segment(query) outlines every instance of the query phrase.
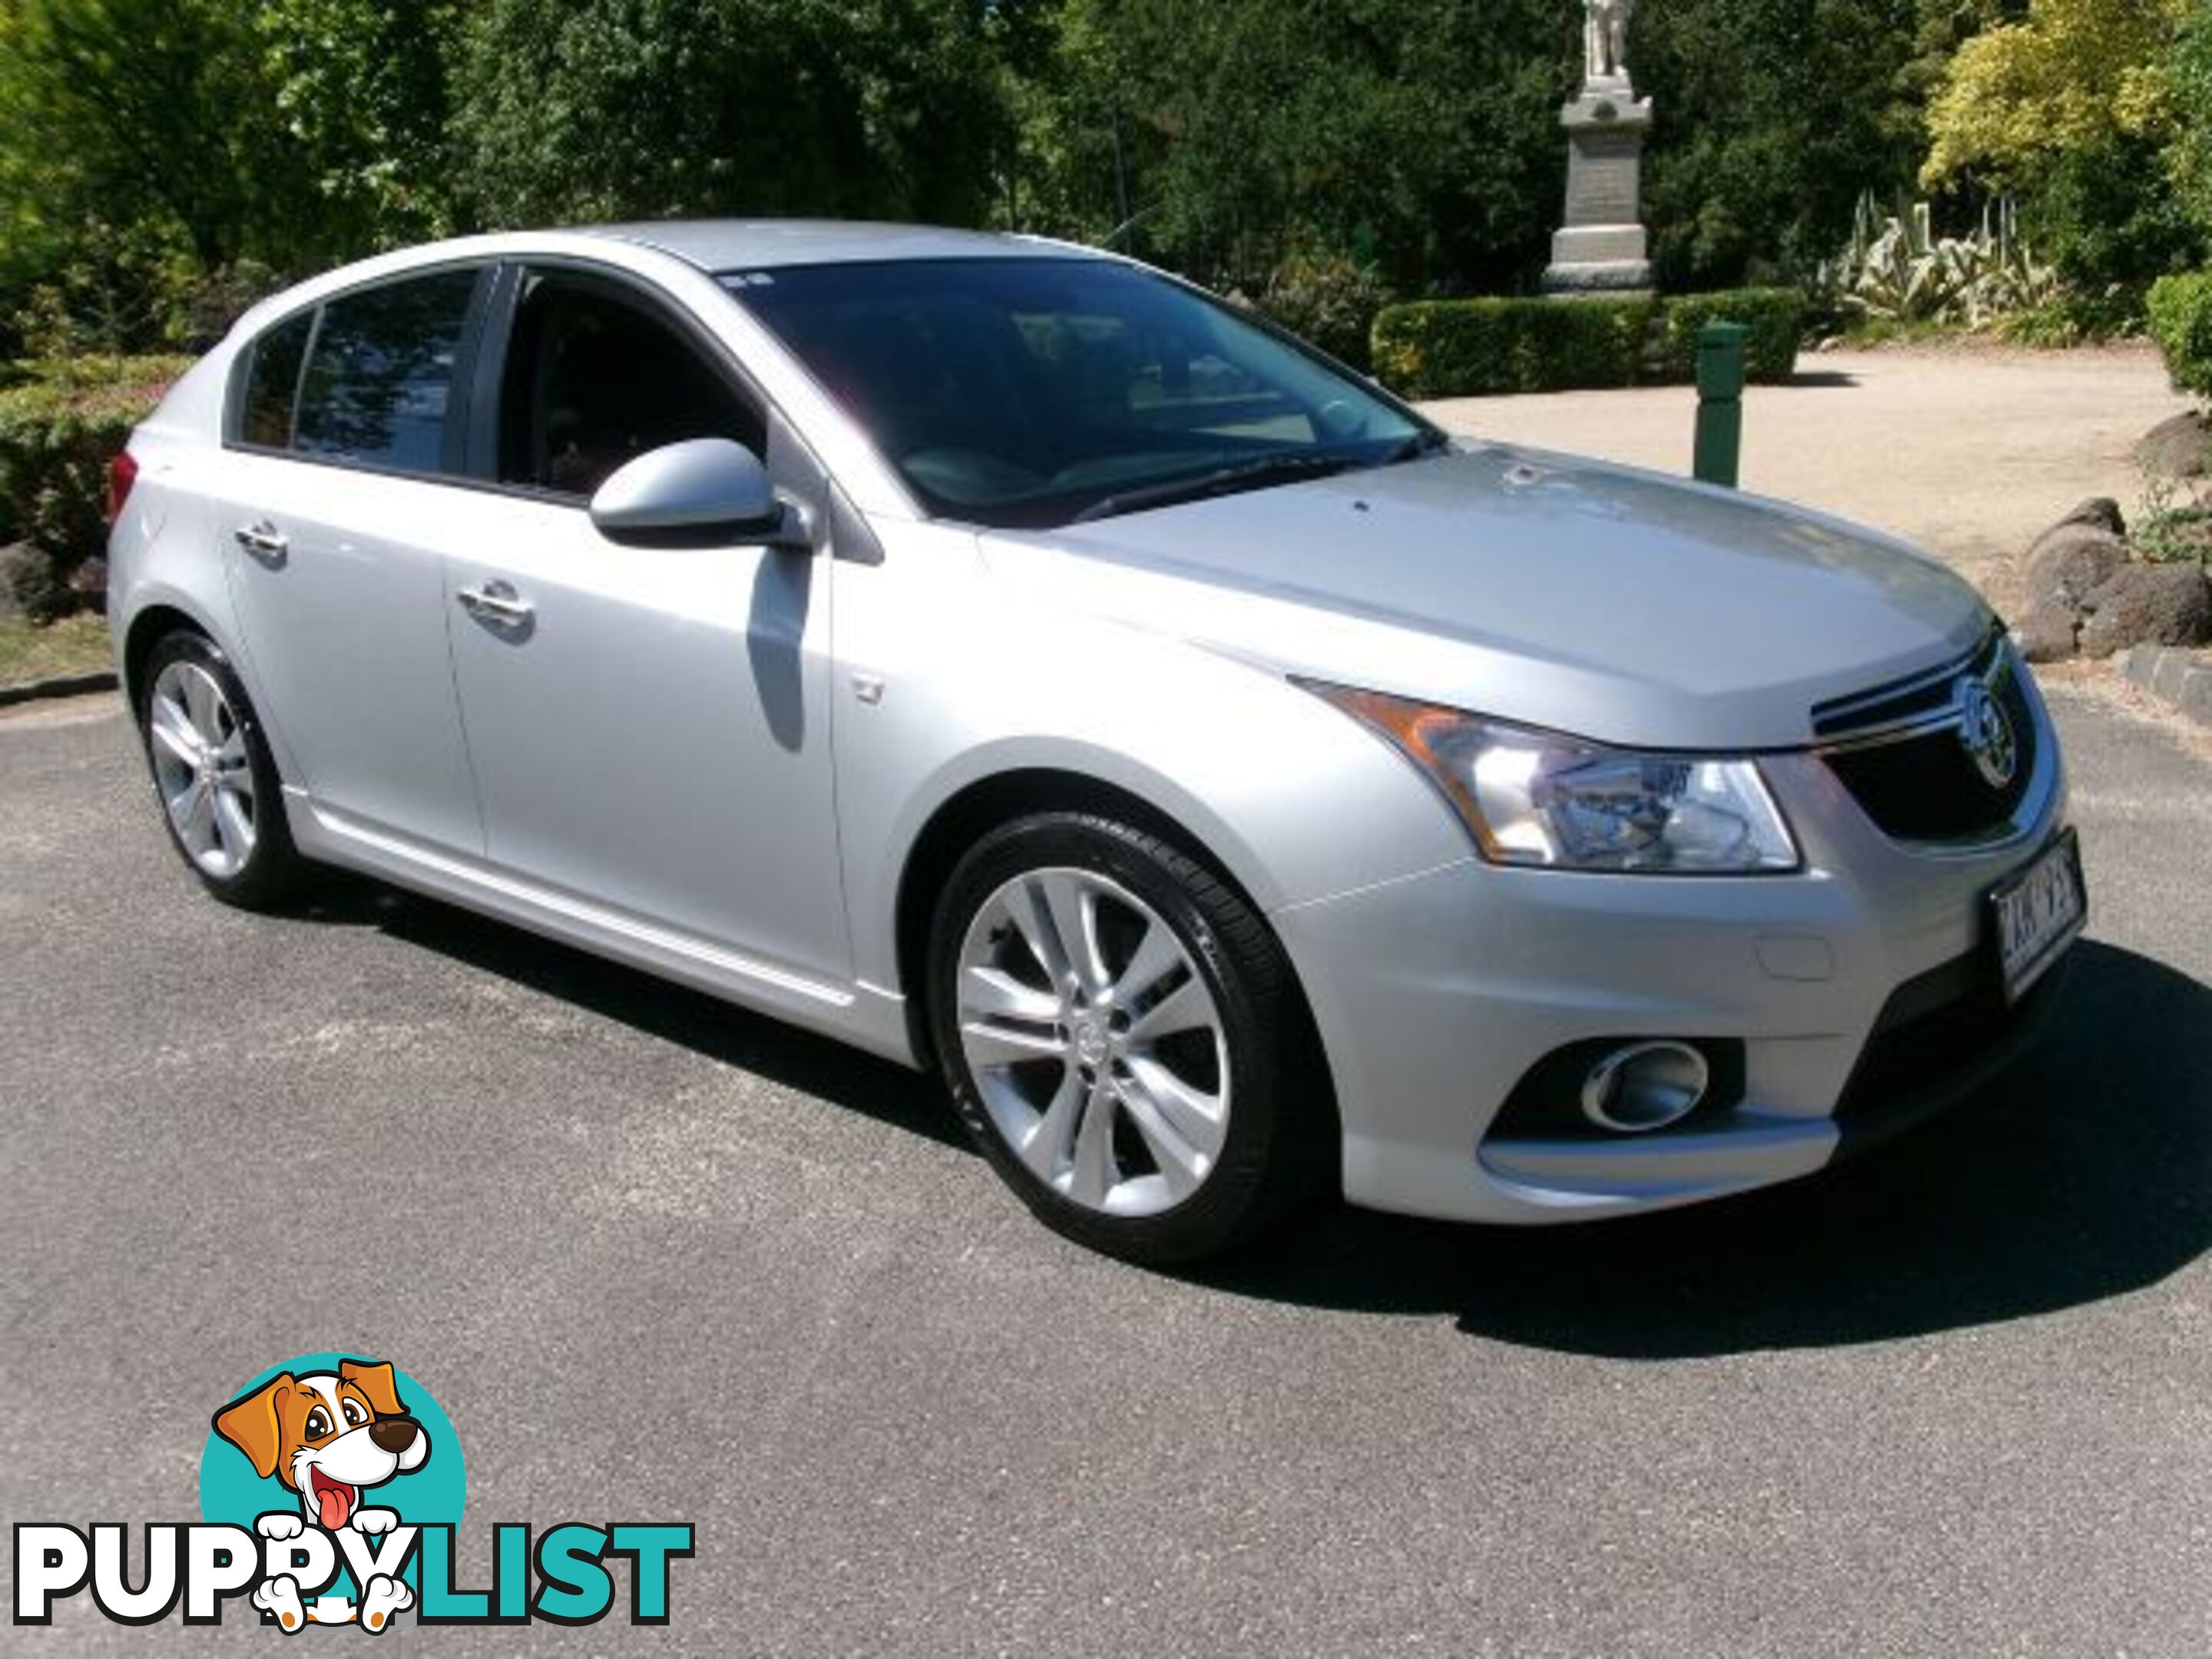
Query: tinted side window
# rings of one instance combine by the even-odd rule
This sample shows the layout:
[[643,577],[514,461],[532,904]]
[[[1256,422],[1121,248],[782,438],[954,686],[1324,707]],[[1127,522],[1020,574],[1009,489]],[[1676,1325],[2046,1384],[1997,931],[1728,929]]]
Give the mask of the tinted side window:
[[301,451],[418,471],[436,471],[441,465],[447,405],[459,343],[478,275],[465,270],[395,283],[337,298],[326,304],[303,381],[295,445]]
[[516,314],[501,395],[500,480],[575,495],[589,495],[609,474],[635,457],[669,443],[704,436],[726,436],[763,455],[766,432],[764,415],[677,327],[602,284],[550,273],[530,278]]
[[252,343],[240,408],[240,438],[248,444],[282,448],[291,441],[293,410],[301,362],[313,324],[312,310],[265,331]]

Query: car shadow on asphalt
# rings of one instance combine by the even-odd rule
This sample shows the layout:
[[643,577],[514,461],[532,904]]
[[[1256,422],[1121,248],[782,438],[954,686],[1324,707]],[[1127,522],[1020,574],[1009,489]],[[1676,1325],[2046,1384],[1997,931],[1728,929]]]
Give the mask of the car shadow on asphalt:
[[2160,1281],[2212,1249],[2212,988],[2147,957],[2106,944],[2082,943],[2048,1030],[2008,1074],[1931,1125],[1832,1172],[1740,1199],[1631,1221],[1542,1230],[1449,1226],[1342,1210],[1202,1277],[1219,1290],[1304,1305],[1390,1313],[1450,1314],[1467,1334],[1515,1344],[1621,1358],[1669,1358],[1869,1342],[2019,1318],[2112,1297]]
[[334,872],[298,914],[302,920],[329,925],[368,927],[701,1054],[855,1111],[925,1139],[966,1150],[968,1143],[936,1079],[680,985],[451,905],[409,894],[368,878]]
[[[1191,1283],[1238,1296],[1346,1311],[1449,1316],[1468,1335],[1597,1357],[1668,1358],[1875,1341],[2018,1318],[2097,1301],[2156,1283],[2212,1250],[2212,988],[2146,957],[2100,942],[2081,943],[2046,1033],[2010,1073],[1933,1124],[1837,1170],[1738,1199],[1638,1219],[1553,1229],[1469,1227],[1328,1206],[1241,1255],[1182,1275]],[[455,908],[351,877],[329,883],[304,917],[324,923],[364,926],[942,1145],[968,1147],[936,1080],[682,987]]]

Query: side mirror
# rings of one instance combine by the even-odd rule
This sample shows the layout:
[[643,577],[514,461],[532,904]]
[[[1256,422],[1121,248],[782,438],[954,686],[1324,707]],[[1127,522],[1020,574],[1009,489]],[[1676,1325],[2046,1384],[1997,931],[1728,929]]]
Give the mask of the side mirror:
[[777,498],[763,462],[750,450],[726,438],[702,438],[667,445],[635,458],[608,477],[590,501],[589,514],[595,526],[610,539],[631,544],[657,546],[748,545],[802,549],[811,544],[800,516]]

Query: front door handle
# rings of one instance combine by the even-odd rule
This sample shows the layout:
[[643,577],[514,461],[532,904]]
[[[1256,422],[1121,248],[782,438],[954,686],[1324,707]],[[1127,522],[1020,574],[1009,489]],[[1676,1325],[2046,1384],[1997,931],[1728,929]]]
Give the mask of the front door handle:
[[270,520],[264,519],[235,530],[234,538],[238,545],[246,552],[270,566],[282,565],[289,554],[289,541]]
[[460,589],[455,597],[461,606],[479,621],[505,630],[518,630],[529,626],[534,616],[534,606],[521,598],[515,588],[506,580],[492,580],[472,587]]

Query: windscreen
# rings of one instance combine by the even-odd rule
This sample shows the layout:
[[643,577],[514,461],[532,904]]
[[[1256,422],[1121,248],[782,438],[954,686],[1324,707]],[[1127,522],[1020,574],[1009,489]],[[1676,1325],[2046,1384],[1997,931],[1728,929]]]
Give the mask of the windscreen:
[[1436,435],[1360,381],[1224,306],[1152,274],[1103,260],[1018,258],[824,264],[729,273],[723,280],[861,424],[932,514],[992,526],[1037,527],[1163,504],[1178,495],[1222,493],[1405,458]]

